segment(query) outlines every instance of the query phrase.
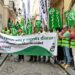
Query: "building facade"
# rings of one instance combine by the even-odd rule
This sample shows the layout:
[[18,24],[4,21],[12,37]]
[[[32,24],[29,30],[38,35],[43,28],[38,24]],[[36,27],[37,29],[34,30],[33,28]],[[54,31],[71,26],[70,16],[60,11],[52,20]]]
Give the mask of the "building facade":
[[14,23],[16,19],[16,11],[15,4],[13,0],[0,0],[0,27],[1,29],[3,25],[6,25],[7,27],[7,24],[9,17]]

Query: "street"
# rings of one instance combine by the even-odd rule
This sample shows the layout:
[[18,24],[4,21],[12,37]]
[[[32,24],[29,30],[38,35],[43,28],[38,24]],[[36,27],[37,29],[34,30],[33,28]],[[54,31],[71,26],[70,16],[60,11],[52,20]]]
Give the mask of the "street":
[[4,64],[0,67],[0,75],[67,75],[64,70],[59,67],[59,66],[52,63],[47,63],[39,62],[33,63],[35,62],[28,62],[29,57],[25,57],[25,61],[24,62],[20,62],[19,64],[19,62],[15,62],[16,58],[15,56],[13,59],[13,55],[12,57],[8,57]]

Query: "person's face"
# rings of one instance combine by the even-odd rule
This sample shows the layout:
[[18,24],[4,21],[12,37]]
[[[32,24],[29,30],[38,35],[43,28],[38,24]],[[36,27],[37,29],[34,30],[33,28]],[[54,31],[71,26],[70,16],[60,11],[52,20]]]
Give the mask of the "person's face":
[[59,33],[59,30],[55,31],[58,33]]
[[7,31],[7,27],[4,27],[4,30]]
[[43,28],[40,28],[40,32],[43,32]]
[[67,30],[67,28],[64,28],[65,33]]
[[34,32],[37,32],[38,31],[36,27],[34,28]]
[[75,28],[72,28],[72,31],[75,32]]
[[46,26],[44,29],[47,33],[48,30]]

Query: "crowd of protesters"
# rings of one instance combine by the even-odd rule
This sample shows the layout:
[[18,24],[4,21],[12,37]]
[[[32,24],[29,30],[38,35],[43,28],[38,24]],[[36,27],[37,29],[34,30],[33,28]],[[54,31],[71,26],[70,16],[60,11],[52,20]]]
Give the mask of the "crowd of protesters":
[[[57,53],[58,51],[57,55],[58,56],[54,58],[54,63],[58,63],[59,64],[66,69],[71,66],[71,62],[73,62],[74,64],[74,68],[75,70],[75,26],[73,26],[70,30],[70,27],[69,27],[65,25],[64,24],[63,29],[57,28],[56,31],[58,35],[58,46]],[[42,61],[41,59],[43,59],[43,63],[44,62],[50,62],[50,56],[46,57],[48,56],[42,56],[44,57],[38,56],[39,57],[35,56],[30,56],[30,60],[28,61],[34,61],[35,62],[40,61],[38,62]],[[40,31],[39,33],[43,33],[50,32],[50,33],[54,31],[51,29],[49,31],[46,25],[43,29],[41,26]],[[37,27],[34,27],[34,34],[37,33]]]
[[[75,46],[74,42],[75,43],[74,39],[75,41],[75,26],[74,26],[70,29],[68,26],[64,25],[62,30],[61,31],[58,29],[57,28],[58,38],[58,53],[57,60],[59,64],[62,64],[60,65],[66,69],[70,66],[71,66],[72,59],[74,64],[74,70],[75,68],[75,53],[74,55],[75,51],[74,52],[75,47],[73,46]],[[72,42],[72,40],[73,40],[73,41]]]
[[[58,53],[56,57],[54,59],[54,63],[58,63],[63,67],[66,69],[70,66],[72,61],[73,61],[74,65],[74,70],[75,68],[75,26],[74,26],[71,28],[65,25],[63,25],[63,29],[58,28],[57,27],[56,32],[58,36],[58,47],[57,51]],[[43,58],[43,62],[50,62],[50,56],[46,57],[48,56],[30,56],[29,62],[30,61],[37,62],[37,61],[41,62]],[[33,34],[40,33],[42,33],[46,34],[44,33],[50,32],[50,33],[54,31],[52,29],[48,29],[46,25],[44,28],[40,27],[40,31],[38,33],[38,30],[36,26],[35,26],[33,30]],[[16,26],[15,26],[13,26],[18,28],[17,30],[18,35],[23,35],[26,33],[22,32],[22,29],[19,29],[19,28],[17,25],[19,25],[17,21],[17,24]],[[6,26],[2,32],[8,34],[10,34],[12,30],[10,28],[10,32],[9,29],[8,30]],[[20,62],[22,59],[24,62],[24,55],[18,55],[18,61]],[[12,33],[12,34],[16,35],[16,32]],[[15,31],[14,29],[13,31]],[[0,55],[1,57],[1,53]]]

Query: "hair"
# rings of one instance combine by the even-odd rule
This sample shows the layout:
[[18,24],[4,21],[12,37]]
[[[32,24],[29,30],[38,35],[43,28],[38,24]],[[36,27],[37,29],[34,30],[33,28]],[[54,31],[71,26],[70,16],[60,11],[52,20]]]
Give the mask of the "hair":
[[37,26],[36,28],[35,26],[33,32],[36,33],[38,32]]
[[53,29],[49,29],[50,32],[53,32]]
[[73,28],[75,28],[75,25],[73,25]]
[[60,28],[56,28],[56,32],[58,30],[60,33],[62,29]]
[[46,26],[45,25],[44,29],[47,33],[48,30],[48,27]]

